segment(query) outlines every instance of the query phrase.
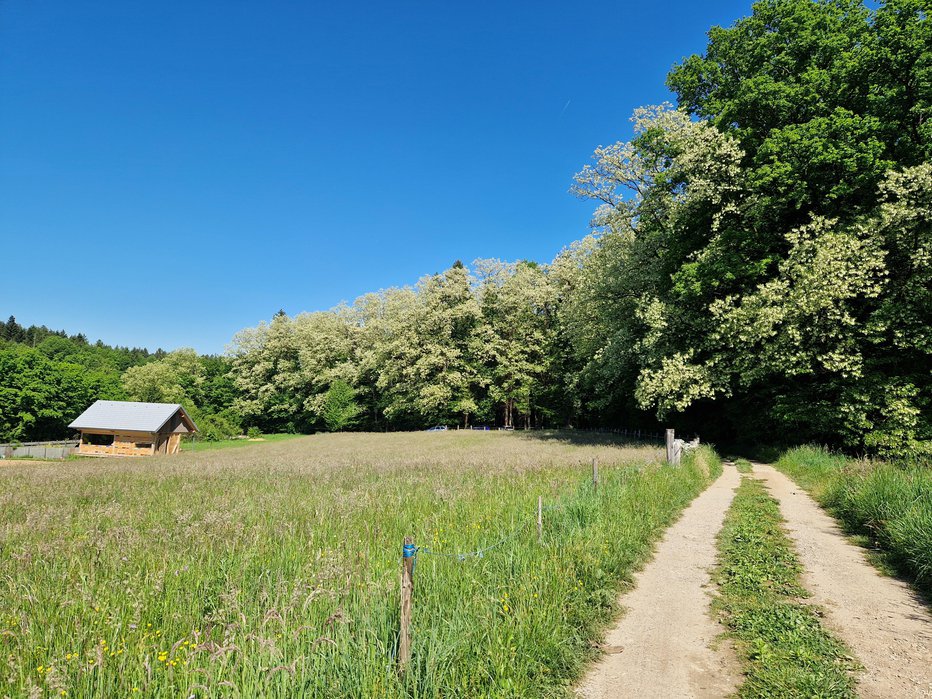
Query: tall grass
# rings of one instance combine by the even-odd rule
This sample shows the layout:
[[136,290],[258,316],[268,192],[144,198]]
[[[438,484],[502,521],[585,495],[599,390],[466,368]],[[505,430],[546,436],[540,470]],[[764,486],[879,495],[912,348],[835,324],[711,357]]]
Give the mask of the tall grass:
[[[71,462],[54,466],[24,465],[0,469],[0,695],[196,697],[527,697],[560,696],[592,652],[589,644],[612,614],[617,592],[649,554],[654,540],[706,483],[717,462],[706,450],[678,469],[661,466],[659,449],[622,447],[604,438],[578,444],[559,435],[452,434],[322,435],[248,449],[223,450],[136,461]],[[467,552],[490,544],[518,528],[512,540],[479,558],[419,554],[415,570],[413,660],[404,676],[396,672],[400,547],[405,534],[436,552]],[[539,544],[533,524],[538,493],[552,509],[545,511],[544,540]],[[601,488],[594,494],[590,481],[591,458],[600,459]]]
[[915,580],[917,587],[932,596],[932,469],[920,466],[898,466],[888,463],[855,461],[816,447],[801,447],[785,453],[776,465],[809,491],[853,533],[866,535],[888,554],[889,561],[901,572]]

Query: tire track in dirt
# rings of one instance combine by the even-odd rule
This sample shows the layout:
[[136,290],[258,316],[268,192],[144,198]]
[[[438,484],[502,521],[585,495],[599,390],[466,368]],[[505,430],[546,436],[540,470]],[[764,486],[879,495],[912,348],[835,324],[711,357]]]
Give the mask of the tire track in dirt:
[[716,539],[741,478],[732,464],[726,464],[724,473],[686,508],[679,520],[667,530],[652,559],[635,578],[635,587],[619,600],[627,612],[606,636],[605,647],[610,651],[592,667],[575,692],[580,699],[638,698],[676,699],[680,698],[719,699],[732,693],[741,682],[740,668],[727,641],[718,641],[718,649],[711,648],[724,629],[710,616],[711,570],[717,562]]
[[932,697],[932,612],[905,583],[882,575],[867,562],[864,551],[847,540],[834,520],[811,498],[789,478],[769,465],[754,464],[754,475],[766,483],[772,496],[777,499],[788,530],[804,569],[801,579],[804,587],[812,594],[812,601],[825,610],[824,624],[851,648],[865,669],[858,679],[859,696],[869,699],[891,698],[904,699]]

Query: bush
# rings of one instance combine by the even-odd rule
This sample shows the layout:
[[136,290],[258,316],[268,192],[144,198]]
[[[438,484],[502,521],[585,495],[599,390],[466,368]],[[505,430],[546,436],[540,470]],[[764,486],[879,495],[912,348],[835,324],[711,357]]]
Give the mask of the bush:
[[701,445],[697,448],[686,451],[683,457],[683,466],[693,466],[699,470],[705,477],[711,480],[716,480],[723,470],[721,458],[711,446],[707,445]]
[[239,415],[230,410],[226,410],[219,413],[210,413],[198,408],[185,406],[187,411],[198,427],[198,437],[206,441],[219,441],[237,436],[241,431]]

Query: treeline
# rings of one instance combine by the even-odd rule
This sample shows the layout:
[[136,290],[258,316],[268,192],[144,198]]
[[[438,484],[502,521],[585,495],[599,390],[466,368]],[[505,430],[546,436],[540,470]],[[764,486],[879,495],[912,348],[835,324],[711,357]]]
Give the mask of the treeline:
[[91,345],[84,334],[69,335],[63,331],[53,331],[44,326],[22,327],[12,315],[6,322],[0,322],[0,442],[49,440],[70,437],[67,425],[95,400],[135,400],[183,403],[192,414],[206,438],[218,438],[240,433],[239,417],[230,411],[234,397],[229,361],[221,357],[199,356],[191,349],[168,353],[160,349],[152,353],[143,348],[112,347],[99,340]]
[[566,373],[560,361],[559,277],[554,268],[527,262],[477,261],[472,272],[459,262],[442,273],[423,278],[415,288],[396,288],[363,296],[351,306],[340,306],[332,311],[301,314],[293,318],[278,313],[270,323],[240,332],[234,339],[232,353],[234,379],[241,396],[235,404],[247,422],[271,431],[297,431],[354,426],[366,429],[410,429],[441,425],[497,424],[508,427],[536,427],[568,424],[579,411],[567,400]]
[[872,10],[858,0],[764,0],[732,27],[711,29],[707,50],[676,65],[667,80],[679,103],[636,110],[633,140],[596,149],[593,162],[576,176],[573,192],[597,203],[591,234],[563,251],[552,263],[477,261],[470,270],[460,263],[415,285],[366,295],[349,305],[290,318],[283,313],[236,336],[229,358],[208,358],[181,352],[124,368],[117,388],[101,384],[100,391],[148,399],[181,397],[206,414],[219,432],[254,426],[265,430],[402,429],[483,423],[519,427],[671,424],[723,444],[817,442],[892,457],[923,459],[932,455],[932,26],[926,0],[888,0]]
[[130,367],[155,359],[160,359],[167,354],[162,348],[152,352],[145,348],[132,348],[108,345],[99,340],[92,344],[83,333],[69,335],[63,330],[52,330],[45,326],[32,325],[25,327],[18,323],[15,317],[11,315],[6,322],[0,321],[0,342],[15,343],[34,348],[42,345],[44,354],[50,358],[69,361],[93,369],[106,369],[121,372]]

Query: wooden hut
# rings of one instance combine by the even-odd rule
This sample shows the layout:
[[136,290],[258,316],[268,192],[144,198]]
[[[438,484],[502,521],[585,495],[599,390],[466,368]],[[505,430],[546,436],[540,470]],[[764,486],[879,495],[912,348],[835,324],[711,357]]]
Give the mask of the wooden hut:
[[98,400],[68,426],[82,432],[77,454],[95,456],[145,456],[157,454],[178,454],[182,434],[197,432],[197,427],[181,406],[176,404],[112,401]]

